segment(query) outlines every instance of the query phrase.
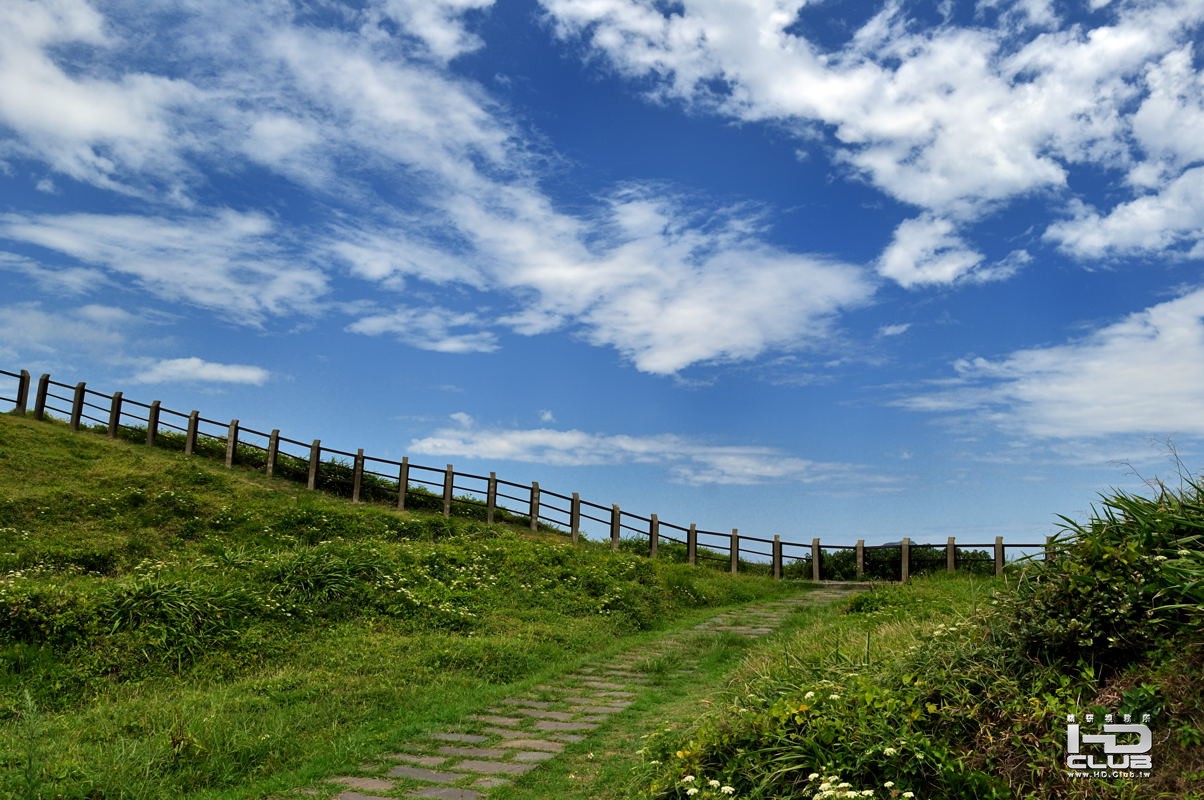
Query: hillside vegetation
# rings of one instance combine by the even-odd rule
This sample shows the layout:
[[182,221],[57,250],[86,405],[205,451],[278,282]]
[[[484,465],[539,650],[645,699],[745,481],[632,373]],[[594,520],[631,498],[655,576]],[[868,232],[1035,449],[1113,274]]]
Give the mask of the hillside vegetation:
[[72,434],[61,424],[0,414],[0,798],[147,798],[264,795],[234,791],[250,784],[289,786],[329,774],[407,735],[475,710],[508,689],[622,644],[623,638],[695,614],[691,609],[742,602],[789,590],[779,582],[656,561],[590,544],[571,546],[566,537],[460,518],[400,513],[367,504],[355,505],[245,470],[84,433]]
[[[1053,562],[1016,565],[1002,583],[963,576],[934,576],[857,595],[843,609],[818,609],[816,623],[746,662],[724,699],[696,720],[673,726],[647,739],[637,793],[642,798],[889,799],[1002,800],[1006,798],[1204,798],[1204,488],[1186,478],[1179,490],[1157,485],[1150,497],[1113,493],[1086,524],[1067,520],[1061,548]],[[1083,722],[1087,714],[1142,720],[1147,713],[1153,738],[1150,777],[1072,777],[1066,767],[1068,714]]]

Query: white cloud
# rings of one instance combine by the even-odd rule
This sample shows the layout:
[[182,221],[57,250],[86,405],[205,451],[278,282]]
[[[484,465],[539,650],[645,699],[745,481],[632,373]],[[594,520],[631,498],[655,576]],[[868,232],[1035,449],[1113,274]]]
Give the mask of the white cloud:
[[917,410],[936,412],[974,412],[1010,432],[1048,439],[1088,438],[1127,434],[1204,436],[1204,415],[1200,412],[1204,388],[1204,289],[1197,289],[1176,299],[1150,307],[1100,329],[1082,339],[1062,345],[1022,350],[997,360],[974,358],[957,363],[958,380],[953,386],[904,399],[900,405]]
[[129,329],[138,321],[134,316],[119,308],[93,304],[55,311],[45,311],[40,303],[20,303],[0,307],[0,340],[14,357],[23,357],[30,354],[40,356],[57,352],[87,352],[106,351],[110,357],[125,345]]
[[[480,330],[485,324],[476,314],[457,312],[442,308],[427,308],[423,309],[399,309],[386,314],[371,315],[360,319],[348,326],[350,332],[373,336],[388,334],[407,345],[421,349],[445,353],[469,353],[492,352],[498,348],[496,337],[491,331]],[[467,327],[470,332],[454,332]]]
[[925,217],[903,221],[897,228],[893,240],[879,259],[878,272],[907,288],[930,284],[949,284],[963,277],[983,261],[983,256],[967,247],[955,233],[953,224],[949,220]]
[[194,98],[193,87],[184,82],[143,73],[130,73],[114,78],[89,75],[88,71],[66,70],[50,55],[53,48],[76,44],[101,53],[112,45],[101,15],[84,0],[63,0],[41,3],[30,0],[16,0],[0,4],[0,30],[4,30],[4,45],[0,50],[0,122],[16,131],[26,152],[43,159],[54,169],[79,180],[110,188],[122,188],[126,170],[178,171],[183,166],[177,157],[171,109]]
[[259,386],[267,382],[270,377],[269,371],[258,366],[210,362],[194,356],[185,358],[162,359],[149,364],[131,378],[131,382],[144,384],[157,383],[182,383],[193,382],[246,384]]
[[463,23],[463,16],[466,12],[485,9],[493,5],[493,0],[383,0],[381,10],[419,39],[434,57],[443,61],[448,61],[460,55],[478,49],[482,44],[480,39],[466,30]]
[[1062,250],[1082,258],[1089,258],[1141,254],[1189,255],[1194,258],[1204,256],[1204,166],[1188,170],[1165,186],[1162,190],[1116,206],[1105,215],[1081,206],[1073,219],[1053,224],[1047,229],[1046,238],[1057,243]]
[[416,440],[408,446],[411,452],[435,456],[514,461],[562,466],[646,464],[664,467],[674,482],[696,485],[723,484],[753,485],[758,484],[887,485],[889,481],[866,473],[856,465],[820,462],[794,457],[770,447],[707,444],[672,434],[644,436],[597,434],[575,430],[482,428],[473,426],[470,419],[457,419],[457,427],[437,430],[431,436]]
[[93,291],[108,282],[103,272],[92,268],[69,267],[58,268],[48,267],[26,257],[0,251],[0,269],[23,274],[45,291],[63,295],[80,295]]
[[326,279],[319,270],[290,258],[278,244],[272,222],[262,214],[222,211],[206,216],[173,219],[127,215],[78,214],[29,216],[0,214],[0,235],[69,255],[85,263],[104,267],[111,274],[128,276],[162,298],[206,307],[227,316],[255,324],[270,315],[310,309],[326,289]]
[[911,323],[900,323],[896,324],[885,325],[879,328],[878,335],[884,337],[892,337],[901,335],[911,328]]
[[[1160,163],[1186,164],[1199,157],[1200,78],[1193,70],[1190,54],[1204,16],[1204,4],[1172,0],[1118,5],[1106,13],[1109,23],[1061,27],[1050,3],[1033,0],[1014,6],[996,29],[948,24],[920,29],[900,3],[889,3],[841,46],[826,47],[805,38],[793,24],[810,10],[802,0],[693,0],[672,9],[635,0],[541,0],[560,36],[580,38],[624,75],[639,79],[656,96],[742,120],[785,122],[812,138],[819,129],[830,131],[837,155],[893,198],[921,208],[928,239],[955,236],[952,228],[937,235],[936,220],[955,226],[980,217],[1006,202],[1040,193],[1053,202],[1073,196],[1066,179],[1073,168],[1129,169],[1144,156],[1133,148],[1134,137]],[[919,261],[888,251],[883,264],[911,286],[957,280],[969,267],[976,248],[950,245],[944,257]],[[1159,181],[1160,170],[1146,167],[1145,180]]]

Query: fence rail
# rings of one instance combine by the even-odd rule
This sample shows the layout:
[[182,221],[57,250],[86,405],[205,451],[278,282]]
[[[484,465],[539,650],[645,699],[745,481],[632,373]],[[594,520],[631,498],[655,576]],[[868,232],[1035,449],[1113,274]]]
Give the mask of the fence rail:
[[868,545],[858,539],[855,545],[825,545],[816,537],[809,543],[785,541],[777,533],[770,538],[699,529],[695,523],[683,526],[622,510],[618,504],[604,505],[582,499],[577,491],[567,495],[530,485],[455,470],[450,463],[441,468],[365,455],[363,448],[353,452],[324,446],[318,438],[307,442],[243,426],[239,420],[220,421],[203,417],[197,409],[186,413],[127,398],[119,391],[107,394],[88,388],[86,383],[64,384],[44,374],[34,383],[29,372],[0,370],[0,379],[16,379],[15,387],[0,390],[0,402],[13,403],[13,412],[42,420],[50,411],[66,420],[74,432],[90,425],[104,429],[107,436],[162,446],[177,443],[185,454],[221,458],[229,469],[237,464],[263,470],[267,476],[302,481],[308,488],[348,496],[352,502],[385,502],[399,510],[418,507],[450,515],[479,516],[490,524],[502,519],[525,524],[534,532],[542,526],[567,531],[574,543],[590,532],[603,534],[614,550],[635,548],[656,559],[670,549],[689,564],[721,563],[731,572],[765,569],[775,578],[848,581],[870,578],[905,581],[920,571],[969,569],[1002,574],[1010,550],[1040,550],[1048,560],[1055,549],[1052,536],[1043,543],[1006,543],[1001,536],[988,543],[958,543],[952,536],[943,544],[918,544],[905,537],[898,544]]

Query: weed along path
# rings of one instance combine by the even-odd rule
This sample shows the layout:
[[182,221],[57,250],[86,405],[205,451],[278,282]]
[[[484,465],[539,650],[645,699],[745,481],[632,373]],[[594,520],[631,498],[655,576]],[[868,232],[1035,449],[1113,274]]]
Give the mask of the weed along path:
[[[787,597],[730,609],[708,620],[560,676],[500,702],[441,731],[402,744],[378,763],[364,764],[352,774],[331,776],[323,785],[296,790],[291,796],[310,796],[343,800],[392,800],[396,798],[429,798],[433,800],[478,800],[492,796],[522,796],[521,785],[540,780],[540,772],[559,770],[556,775],[579,781],[584,777],[567,772],[566,756],[601,746],[605,729],[621,728],[635,705],[657,706],[658,696],[672,683],[700,678],[691,688],[700,703],[722,684],[722,674],[701,676],[697,657],[718,640],[738,644],[774,633],[797,608],[827,604],[862,586],[826,586]],[[582,785],[583,796],[602,797],[604,792]],[[536,786],[534,796],[544,796]]]

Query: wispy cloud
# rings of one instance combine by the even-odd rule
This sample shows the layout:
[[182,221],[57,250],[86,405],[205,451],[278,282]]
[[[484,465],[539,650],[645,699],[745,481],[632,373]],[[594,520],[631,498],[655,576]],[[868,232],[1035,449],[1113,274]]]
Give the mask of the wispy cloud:
[[74,257],[83,263],[103,267],[110,274],[132,278],[146,289],[167,300],[181,301],[208,308],[224,316],[258,324],[265,316],[312,308],[316,299],[325,293],[327,282],[320,269],[292,259],[279,241],[273,222],[261,213],[220,210],[210,214],[174,218],[99,214],[38,215],[0,214],[0,235]]
[[228,364],[207,361],[197,357],[186,358],[164,359],[148,364],[131,378],[132,382],[145,384],[164,383],[188,383],[193,382],[246,384],[260,386],[270,379],[270,372],[260,367],[250,365]]
[[586,466],[640,464],[660,466],[666,470],[671,481],[693,485],[728,484],[804,484],[831,489],[868,486],[889,487],[892,481],[854,464],[815,461],[796,457],[771,447],[709,444],[673,434],[643,435],[605,434],[547,428],[507,429],[478,426],[468,415],[455,415],[456,426],[439,429],[430,436],[413,441],[408,447],[411,452],[439,456],[514,461],[561,466]]
[[918,411],[961,414],[971,413],[1010,433],[1042,439],[1065,440],[1123,435],[1176,436],[1204,437],[1204,416],[1200,412],[1200,398],[1204,396],[1204,289],[1199,289],[1136,313],[1068,344],[1017,351],[1000,359],[970,358],[955,364],[957,379],[950,384],[927,393],[916,393],[900,401],[900,405]]
[[[486,324],[476,314],[456,312],[440,308],[400,309],[386,314],[366,316],[348,326],[347,331],[368,335],[391,335],[404,344],[421,349],[447,353],[492,352],[498,348],[496,336],[491,332],[483,329]],[[469,329],[462,332],[456,332],[460,329]]]

